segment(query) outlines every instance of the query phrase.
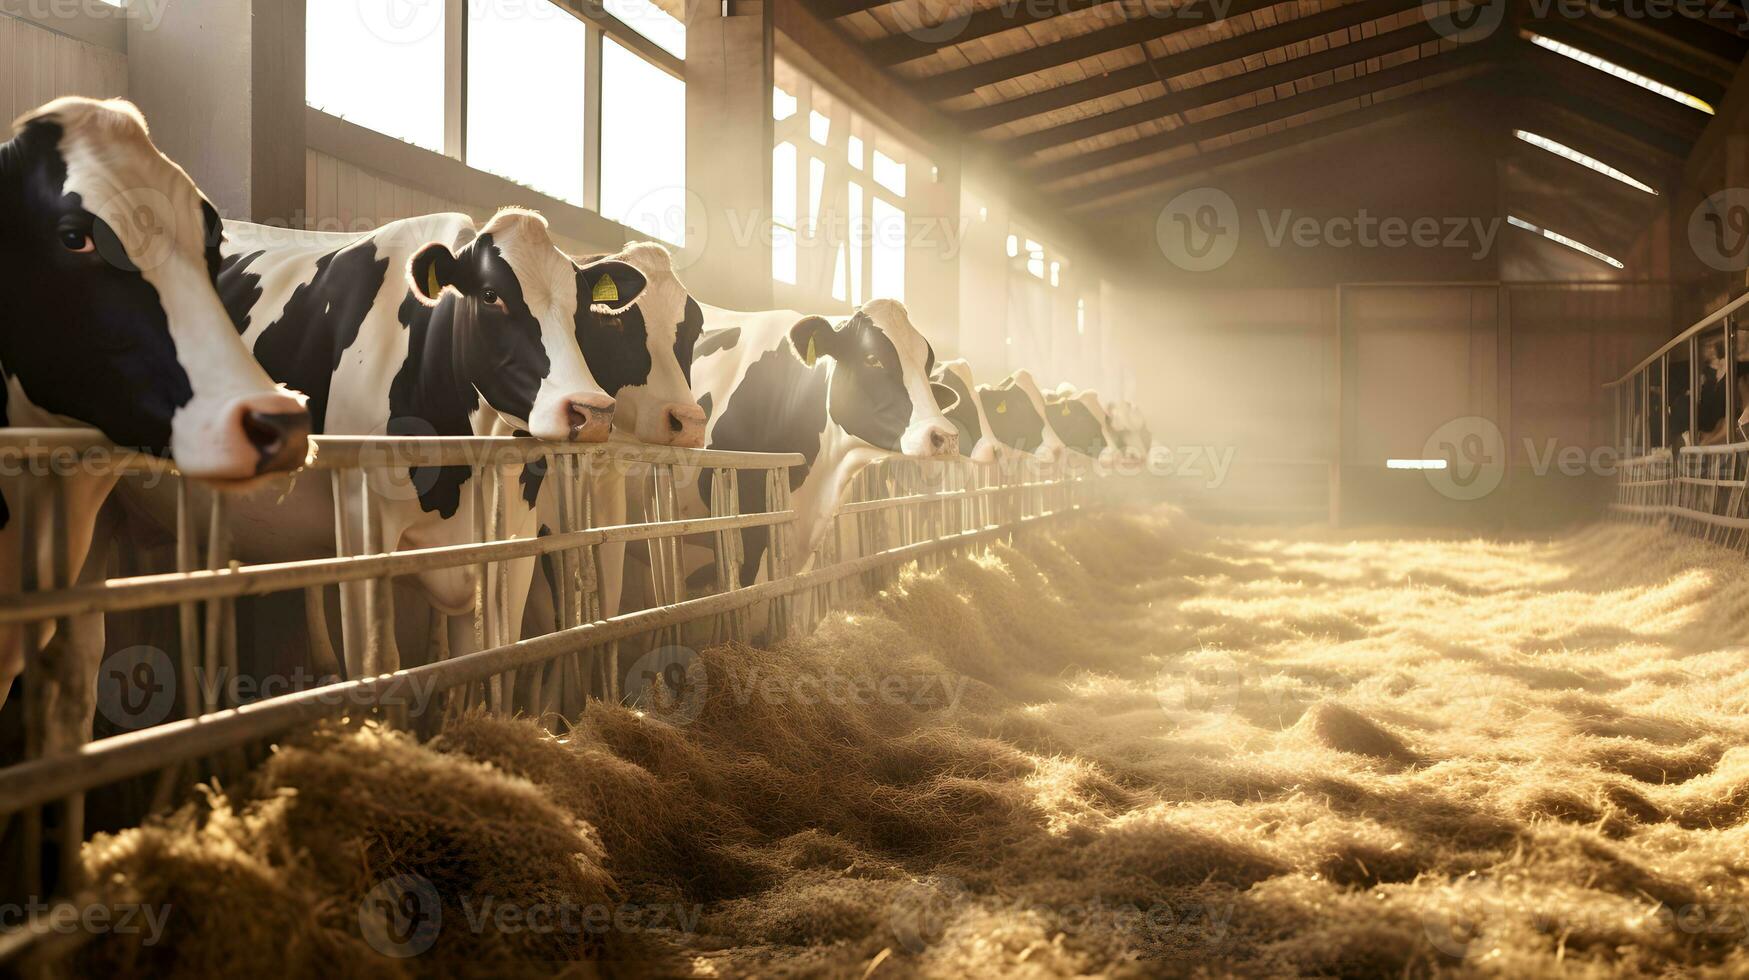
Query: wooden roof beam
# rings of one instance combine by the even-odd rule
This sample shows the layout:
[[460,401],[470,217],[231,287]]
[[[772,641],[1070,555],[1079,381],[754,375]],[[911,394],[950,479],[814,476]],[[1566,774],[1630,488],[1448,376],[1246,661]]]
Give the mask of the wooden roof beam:
[[1379,103],[1191,157],[1073,189],[1076,201],[1064,203],[1064,210],[1079,213],[1100,211],[1121,205],[1121,199],[1143,190],[1164,186],[1280,151],[1297,151],[1319,140],[1381,122],[1443,109],[1478,91],[1474,82],[1444,86]]
[[[1395,30],[1193,87],[1168,92],[1144,102],[1006,139],[999,145],[1023,153],[1031,153],[1222,102],[1233,97],[1263,91],[1322,73],[1357,65],[1368,60],[1441,40],[1442,36],[1430,23],[1422,22]],[[1170,58],[1161,62],[1162,71],[1176,68]]]
[[1155,40],[1269,7],[1281,0],[1185,0],[1168,15],[1148,15],[1072,37],[916,80],[918,89],[940,102],[973,92],[981,87],[1055,68],[1115,50]]
[[1195,142],[1239,132],[1398,86],[1489,61],[1498,51],[1492,46],[1474,45],[1428,57],[1255,106],[1187,124],[1167,131],[1099,150],[1023,167],[1023,171],[1042,183],[1062,180],[1086,172],[1165,152]]

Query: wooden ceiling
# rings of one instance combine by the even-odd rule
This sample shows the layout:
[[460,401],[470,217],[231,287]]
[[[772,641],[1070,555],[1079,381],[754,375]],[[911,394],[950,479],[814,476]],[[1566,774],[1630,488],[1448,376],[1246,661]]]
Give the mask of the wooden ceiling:
[[1530,43],[1527,32],[1558,40],[1717,105],[1749,47],[1749,15],[1733,0],[1708,6],[1705,18],[1686,15],[1698,5],[1673,4],[1661,17],[1630,18],[1611,11],[1655,8],[1636,0],[1573,0],[1551,3],[1499,0],[1475,8],[1430,0],[807,0],[811,9],[911,92],[1007,161],[1049,202],[1067,212],[1108,212],[1141,193],[1349,128],[1424,112],[1455,98],[1488,97],[1510,117],[1499,122],[1534,129],[1659,185],[1677,173],[1710,116]]

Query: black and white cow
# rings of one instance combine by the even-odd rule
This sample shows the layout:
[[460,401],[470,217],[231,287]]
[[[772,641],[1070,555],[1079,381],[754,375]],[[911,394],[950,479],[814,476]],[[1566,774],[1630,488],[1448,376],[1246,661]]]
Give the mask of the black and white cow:
[[[671,254],[660,243],[634,243],[614,254],[580,259],[586,266],[604,261],[621,262],[639,271],[647,283],[633,304],[613,317],[597,317],[579,327],[578,341],[595,377],[616,401],[615,438],[642,443],[695,449],[704,446],[705,412],[690,390],[695,346],[703,328],[703,311],[677,276]],[[647,466],[591,466],[587,479],[595,526],[625,524],[633,512],[646,513]],[[604,617],[618,614],[625,585],[627,546],[623,540],[598,545],[600,608]],[[541,632],[553,628],[551,580],[530,595],[528,616]],[[557,501],[543,489],[538,503],[542,528],[557,527]]]
[[1152,449],[1153,437],[1145,417],[1138,406],[1132,401],[1121,399],[1110,402],[1106,407],[1107,418],[1116,437],[1116,447],[1125,464],[1134,465],[1146,460]]
[[[622,315],[644,288],[644,277],[625,263],[603,262],[581,268],[555,246],[541,215],[507,208],[479,227],[464,214],[443,214],[397,221],[364,235],[308,233],[236,222],[226,222],[221,290],[242,338],[272,376],[307,391],[317,433],[350,435],[481,436],[526,433],[548,440],[606,441],[611,431],[615,403],[592,375],[576,339],[594,320]],[[428,469],[369,468],[365,479],[378,505],[383,547],[390,550],[465,544],[473,541],[475,495],[470,467]],[[262,501],[232,511],[236,551],[251,561],[290,560],[334,553],[334,511],[329,481],[306,481],[282,502]],[[476,573],[473,567],[425,570],[415,577],[435,611],[454,617],[473,609]],[[506,470],[507,537],[533,535],[537,483],[530,469]],[[361,583],[342,586],[350,675],[358,676],[364,590]],[[532,563],[511,564],[503,582],[518,618]],[[364,522],[360,494],[346,493],[341,504],[355,548]],[[456,626],[450,638],[466,649],[474,631]],[[625,343],[609,330],[602,343]]]
[[1031,373],[1022,368],[999,383],[979,386],[977,390],[992,436],[998,444],[1016,454],[1032,457],[1042,464],[1052,464],[1060,462],[1066,450],[1065,443],[1046,419],[1047,409],[1044,397]]
[[966,458],[976,463],[995,463],[1001,445],[995,437],[981,401],[976,395],[977,387],[969,363],[961,358],[939,364],[931,377],[934,381],[951,389],[957,398],[954,407],[945,413],[957,430],[962,451]]
[[1117,438],[1109,423],[1104,406],[1096,391],[1077,389],[1069,383],[1064,383],[1046,397],[1046,418],[1070,451],[1089,460],[1099,461],[1116,450]]
[[[66,98],[21,117],[9,142],[0,145],[0,278],[7,298],[0,310],[0,427],[96,427],[118,444],[173,459],[182,474],[232,488],[256,483],[265,474],[294,469],[303,464],[310,421],[301,400],[274,383],[237,339],[217,290],[219,217],[184,171],[157,150],[137,109],[126,102]],[[116,477],[82,470],[65,478],[73,574],[90,560],[95,571],[101,564],[91,542],[96,514]],[[21,588],[23,514],[14,510],[28,477],[9,466],[0,480],[0,592],[15,593]],[[23,630],[0,626],[0,703],[22,667]],[[45,539],[30,552],[39,581],[46,581],[50,557]],[[46,626],[31,638],[39,645],[50,636]],[[92,701],[81,709],[88,728]]]
[[[955,405],[953,389],[930,382],[935,353],[900,302],[882,299],[868,302],[839,323],[790,311],[747,313],[704,306],[705,331],[696,348],[692,387],[707,412],[706,447],[726,451],[798,453],[807,461],[789,472],[800,557],[810,555],[819,545],[853,476],[873,461],[896,454],[920,459],[958,456],[959,433],[944,413]],[[765,527],[744,531],[743,584],[757,581],[769,536]],[[765,473],[745,470],[739,477],[740,502],[747,513],[765,509]],[[708,505],[709,479],[698,483],[701,505]]]

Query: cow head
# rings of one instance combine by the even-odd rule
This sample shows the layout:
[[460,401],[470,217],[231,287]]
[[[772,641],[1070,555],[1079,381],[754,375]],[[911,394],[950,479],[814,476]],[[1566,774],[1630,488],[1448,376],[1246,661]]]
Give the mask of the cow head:
[[[496,413],[538,438],[559,441],[601,442],[609,438],[615,402],[595,379],[578,346],[575,323],[580,305],[610,314],[623,311],[645,287],[643,277],[624,263],[599,262],[580,276],[573,262],[553,244],[544,217],[521,209],[503,209],[481,228],[477,237],[455,253],[445,243],[429,243],[411,258],[407,272],[413,295],[432,309],[432,327],[452,338],[452,355],[459,378],[472,386]],[[602,281],[611,279],[617,303],[593,302],[580,289],[606,294]]]
[[972,447],[967,457],[978,464],[995,462],[999,444],[993,435],[990,422],[986,417],[981,399],[975,396],[975,387],[971,370],[968,363],[961,358],[938,365],[933,377],[936,382],[953,390],[957,400],[953,408],[945,413],[958,432],[960,447]]
[[903,304],[892,300],[873,300],[836,327],[820,316],[805,316],[790,329],[789,339],[797,356],[810,368],[824,360],[828,363],[828,410],[831,421],[855,438],[873,446],[919,459],[959,455],[958,432],[944,413],[955,405],[953,389],[929,381],[935,358],[928,341],[913,327]]
[[1125,460],[1132,463],[1139,462],[1146,459],[1152,447],[1152,436],[1146,421],[1138,406],[1127,400],[1116,400],[1107,405],[1107,416],[1111,427],[1117,438],[1117,448]]
[[671,254],[658,243],[636,243],[613,255],[591,259],[578,270],[579,294],[610,302],[620,300],[613,278],[595,278],[600,292],[584,293],[593,286],[583,281],[604,260],[630,265],[648,281],[635,303],[616,315],[598,307],[578,307],[576,338],[595,376],[617,403],[614,427],[643,443],[699,449],[704,443],[705,414],[691,392],[690,374],[694,346],[703,327],[703,312],[674,273]]
[[1078,391],[1071,385],[1065,383],[1046,398],[1046,418],[1069,450],[1097,460],[1107,449],[1116,446],[1116,439],[1110,428],[1103,405],[1095,391]]
[[66,98],[48,104],[15,122],[13,140],[0,146],[0,271],[8,298],[0,318],[0,365],[8,384],[10,424],[95,426],[119,444],[171,457],[186,476],[236,483],[303,465],[310,420],[301,399],[275,385],[242,344],[216,290],[221,219],[183,170],[158,152],[137,109],[127,102]]
[[1057,462],[1062,456],[1066,446],[1056,432],[1046,421],[1046,408],[1043,397],[1032,375],[1023,368],[996,385],[979,387],[978,392],[993,435],[999,444],[1019,453],[1036,457],[1042,463]]

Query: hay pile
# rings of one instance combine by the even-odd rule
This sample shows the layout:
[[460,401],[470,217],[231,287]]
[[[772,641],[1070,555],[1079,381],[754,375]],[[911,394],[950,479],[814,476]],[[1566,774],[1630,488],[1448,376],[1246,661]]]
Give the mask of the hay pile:
[[[216,794],[167,822],[92,843],[86,864],[111,899],[170,903],[172,920],[157,947],[105,936],[84,948],[80,967],[205,975],[251,966],[340,973],[549,973],[576,959],[619,974],[900,976],[1025,975],[1742,975],[1749,970],[1749,582],[1737,558],[1639,530],[1606,527],[1543,543],[1208,533],[1165,513],[1103,516],[927,575],[906,574],[882,596],[773,651],[739,646],[704,651],[696,702],[667,720],[616,707],[590,711],[560,740],[523,721],[469,716],[426,745],[377,728],[330,729],[282,748],[235,799]],[[497,908],[611,910],[605,927],[544,929],[479,913],[488,898]]]

